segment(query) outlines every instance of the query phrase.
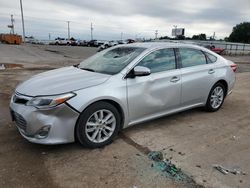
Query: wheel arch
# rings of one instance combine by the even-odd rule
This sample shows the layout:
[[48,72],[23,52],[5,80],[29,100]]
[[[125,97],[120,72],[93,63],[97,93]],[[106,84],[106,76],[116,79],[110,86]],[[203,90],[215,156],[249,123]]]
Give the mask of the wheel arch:
[[[113,100],[109,99],[102,99],[95,101],[89,104],[87,105],[89,106],[85,106],[87,107],[83,109],[80,113],[82,113],[90,106],[96,103],[101,102],[106,102],[114,106],[118,111],[121,116],[121,120],[120,124],[121,126],[119,131],[123,129],[125,120],[125,115],[124,111],[119,103]],[[74,129],[74,135],[75,141],[77,141],[76,132],[76,126],[77,128],[76,124],[77,125],[80,118],[80,114],[75,124]]]
[[125,115],[123,110],[120,104],[117,102],[113,100],[109,99],[102,99],[104,100],[100,100],[96,102],[102,102],[100,101],[105,102],[112,104],[118,111],[121,116],[121,123],[120,121],[121,125],[120,130],[123,128],[124,124]]
[[228,84],[226,80],[222,79],[221,79],[217,81],[213,86],[219,83],[221,83],[225,88],[225,96],[227,96],[228,88]]
[[[227,96],[228,89],[228,85],[227,81],[223,79],[219,79],[218,81],[213,84],[207,97],[206,103],[204,107],[205,110],[209,112],[214,112],[218,110],[222,105],[226,96]],[[211,107],[210,102],[210,96],[213,91],[213,87],[214,89],[217,84],[219,84],[223,85],[225,89],[223,101],[222,102],[218,108],[215,108]]]
[[228,82],[227,84],[226,80],[222,79],[220,79],[212,85],[206,98],[206,102],[207,102],[209,95],[212,89],[215,85],[219,83],[223,84],[223,86],[224,86],[226,91],[224,97],[228,96],[227,95],[228,89]]

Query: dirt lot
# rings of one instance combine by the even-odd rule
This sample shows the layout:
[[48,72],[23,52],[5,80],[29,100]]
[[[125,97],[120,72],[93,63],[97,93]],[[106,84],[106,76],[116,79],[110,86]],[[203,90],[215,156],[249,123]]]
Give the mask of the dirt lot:
[[[227,98],[222,109],[215,113],[206,113],[199,108],[128,128],[110,145],[101,149],[90,150],[83,148],[78,143],[55,146],[44,146],[29,143],[20,136],[10,119],[8,104],[15,87],[18,83],[37,73],[50,69],[76,63],[96,52],[96,48],[49,46],[8,46],[0,44],[0,63],[17,63],[22,65],[15,68],[8,68],[0,71],[0,176],[0,187],[132,187],[198,187],[198,184],[206,187],[250,187],[250,86],[249,57],[226,57],[239,63],[239,72],[237,76],[237,82],[233,94]],[[164,176],[159,170],[155,169],[145,153],[144,151],[162,151],[165,158],[172,158],[172,162],[182,169],[188,175],[193,178],[196,184],[183,183],[179,181],[174,181]],[[219,164],[229,168],[236,168],[247,173],[246,175],[224,175],[213,168],[213,164]]]

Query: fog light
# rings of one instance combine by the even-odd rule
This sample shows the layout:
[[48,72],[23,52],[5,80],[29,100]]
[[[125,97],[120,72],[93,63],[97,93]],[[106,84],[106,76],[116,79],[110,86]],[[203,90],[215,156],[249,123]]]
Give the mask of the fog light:
[[42,139],[47,137],[50,130],[50,127],[49,126],[45,126],[41,128],[37,133],[35,137],[39,139]]

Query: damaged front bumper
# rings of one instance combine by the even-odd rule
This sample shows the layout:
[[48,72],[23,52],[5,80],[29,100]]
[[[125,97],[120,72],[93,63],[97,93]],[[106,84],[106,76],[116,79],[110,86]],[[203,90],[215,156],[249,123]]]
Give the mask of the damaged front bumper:
[[10,104],[10,110],[12,118],[16,125],[21,135],[26,139],[31,142],[41,144],[60,144],[73,142],[75,141],[74,132],[75,125],[79,115],[79,113],[64,103],[57,106],[53,108],[44,110],[38,109],[32,106],[26,106],[25,104],[15,103],[12,96]]

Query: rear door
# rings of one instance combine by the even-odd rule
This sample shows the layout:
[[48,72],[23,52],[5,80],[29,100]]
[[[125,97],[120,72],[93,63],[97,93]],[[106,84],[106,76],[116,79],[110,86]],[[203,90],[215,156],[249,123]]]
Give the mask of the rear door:
[[151,53],[142,59],[136,66],[143,66],[148,68],[151,70],[151,74],[147,76],[138,77],[132,78],[127,78],[128,103],[129,111],[130,122],[134,122],[141,119],[146,118],[152,115],[170,110],[180,105],[181,83],[180,69],[177,69],[174,49],[160,49]]
[[214,83],[215,79],[215,68],[213,63],[208,63],[207,58],[204,53],[200,50],[189,48],[179,48],[179,54],[181,65],[182,87],[182,91],[181,102],[182,106],[194,105],[194,104],[206,102],[208,94],[209,94],[211,88]]

